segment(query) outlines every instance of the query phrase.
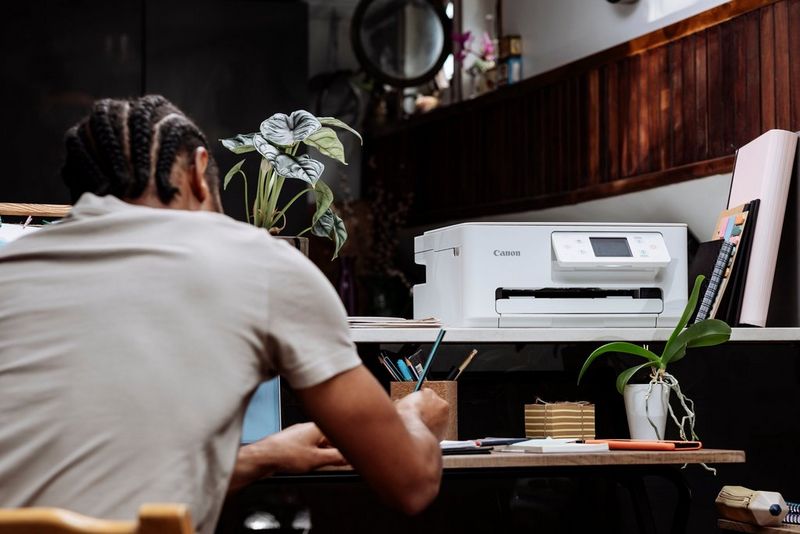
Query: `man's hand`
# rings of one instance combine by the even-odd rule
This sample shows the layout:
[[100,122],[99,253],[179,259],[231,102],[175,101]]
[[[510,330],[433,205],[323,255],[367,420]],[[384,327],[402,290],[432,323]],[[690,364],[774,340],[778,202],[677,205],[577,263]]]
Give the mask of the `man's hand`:
[[442,440],[447,430],[449,404],[430,389],[423,389],[412,393],[401,399],[396,402],[396,406],[399,413],[403,416],[410,413],[417,416],[439,440]]
[[288,473],[304,473],[328,465],[344,465],[346,461],[338,450],[331,447],[317,426],[311,422],[291,426],[278,433],[268,436],[257,442],[240,447],[229,487],[229,493],[255,481],[272,475],[277,472]]

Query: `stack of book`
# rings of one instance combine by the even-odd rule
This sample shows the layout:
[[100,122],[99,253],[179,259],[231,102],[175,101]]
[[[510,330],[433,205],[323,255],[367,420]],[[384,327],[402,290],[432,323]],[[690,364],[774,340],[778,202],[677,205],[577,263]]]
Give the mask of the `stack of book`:
[[695,322],[710,318],[722,319],[732,326],[766,326],[783,225],[796,158],[798,139],[797,133],[780,130],[770,130],[741,148],[737,152],[727,209],[720,213],[712,240],[702,244],[690,269],[690,284],[697,274],[705,274],[707,284],[703,291],[695,318]]

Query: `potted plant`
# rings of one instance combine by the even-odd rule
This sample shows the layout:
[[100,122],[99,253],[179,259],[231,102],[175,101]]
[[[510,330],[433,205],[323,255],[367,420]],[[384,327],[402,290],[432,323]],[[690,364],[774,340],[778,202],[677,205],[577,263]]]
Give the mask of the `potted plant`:
[[[258,132],[238,135],[221,140],[222,145],[235,154],[256,152],[261,156],[252,214],[249,208],[250,201],[247,190],[247,176],[242,168],[245,158],[233,165],[224,178],[223,188],[227,187],[233,177],[240,173],[245,183],[245,204],[247,220],[256,226],[267,229],[271,234],[278,234],[286,225],[286,210],[305,193],[314,195],[316,207],[309,226],[297,235],[301,236],[306,232],[331,239],[335,244],[334,259],[347,238],[347,232],[343,221],[333,209],[333,192],[320,178],[324,170],[324,164],[306,154],[298,155],[301,144],[312,147],[322,154],[345,164],[344,148],[333,128],[341,128],[349,131],[363,141],[360,135],[348,125],[333,117],[316,117],[305,110],[297,110],[288,115],[278,112],[262,122]],[[296,179],[306,183],[306,187],[284,204],[278,205],[285,179]]]
[[[579,374],[578,384],[592,363],[601,355],[611,353],[623,353],[642,358],[645,362],[629,368],[619,374],[616,383],[617,391],[624,396],[629,427],[632,439],[664,439],[667,412],[678,427],[681,439],[698,439],[694,431],[695,419],[693,402],[682,393],[678,380],[666,370],[668,365],[683,358],[688,348],[718,345],[730,339],[731,329],[723,320],[708,319],[686,326],[696,307],[704,275],[698,275],[686,306],[675,328],[672,332],[660,356],[649,350],[647,345],[641,346],[626,342],[616,342],[608,343],[594,350],[585,361]],[[674,391],[685,413],[679,422],[669,402],[670,391]],[[650,370],[650,381],[646,384],[628,384],[632,377],[642,369]],[[688,422],[689,430],[688,438],[685,427]]]

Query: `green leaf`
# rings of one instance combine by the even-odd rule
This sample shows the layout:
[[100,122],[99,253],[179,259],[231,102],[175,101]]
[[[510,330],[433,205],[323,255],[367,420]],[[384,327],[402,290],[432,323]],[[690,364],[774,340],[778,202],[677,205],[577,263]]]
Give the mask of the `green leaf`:
[[230,151],[236,154],[241,154],[250,152],[255,150],[253,143],[254,132],[250,134],[239,134],[234,137],[225,139],[220,139],[221,144]]
[[321,127],[321,123],[314,115],[307,111],[303,110],[297,110],[288,115],[281,113],[276,113],[261,123],[260,128],[261,135],[275,145],[286,146],[290,146],[305,139],[310,135],[317,131]]
[[671,334],[662,352],[662,361],[661,366],[664,367],[668,362],[663,362],[663,357],[667,354],[676,350],[672,346],[679,334],[685,327],[697,304],[699,297],[700,288],[705,277],[702,275],[698,275],[695,280],[694,286],[683,312],[675,328]]
[[665,351],[662,357],[662,365],[680,360],[685,354],[687,347],[693,347],[714,346],[725,342],[729,340],[731,333],[731,328],[723,321],[715,319],[708,319],[694,324],[679,334],[669,352]]
[[[224,177],[223,186],[224,191],[233,177],[236,173],[240,172],[241,167],[245,160],[245,158],[234,165],[228,172]],[[246,177],[242,171],[243,178],[246,180]]]
[[652,352],[638,345],[626,342],[612,342],[601,346],[591,353],[584,363],[578,377],[578,384],[590,365],[601,355],[611,352],[623,353],[635,355],[646,359],[650,362],[655,363],[659,363],[659,357]]
[[257,133],[253,137],[252,141],[255,149],[265,158],[271,163],[274,164],[277,157],[282,154],[280,150],[265,139],[262,135]]
[[335,249],[332,260],[337,257],[340,250],[347,238],[347,232],[343,220],[329,208],[317,221],[312,228],[312,234],[321,237],[326,237],[334,241]]
[[311,158],[305,154],[298,157],[294,157],[289,155],[281,154],[274,160],[274,168],[278,175],[288,178],[298,179],[306,182],[314,186],[324,170],[324,164]]
[[333,126],[347,130],[356,135],[363,146],[363,139],[359,133],[348,125],[340,120],[333,117],[318,117],[318,121],[323,125]]
[[653,362],[646,362],[648,363],[641,364],[625,370],[617,376],[616,385],[617,391],[621,394],[623,394],[625,386],[629,381],[635,374],[637,372],[643,368],[647,367],[651,367],[655,365]]
[[344,152],[344,148],[333,129],[327,127],[323,127],[303,140],[304,143],[315,148],[321,153],[339,161],[344,164],[346,164]]
[[316,224],[320,217],[325,214],[330,207],[333,201],[333,193],[324,181],[318,180],[314,186],[314,190],[316,197],[316,209],[312,219],[312,227]]

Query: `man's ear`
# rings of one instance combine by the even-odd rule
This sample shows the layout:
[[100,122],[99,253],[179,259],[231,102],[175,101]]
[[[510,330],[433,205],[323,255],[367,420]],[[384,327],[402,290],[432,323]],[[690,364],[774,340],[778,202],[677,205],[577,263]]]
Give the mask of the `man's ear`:
[[195,149],[192,155],[192,166],[190,174],[190,187],[194,196],[200,204],[204,203],[210,196],[210,191],[207,183],[205,177],[206,170],[208,166],[209,156],[207,149],[201,146]]

